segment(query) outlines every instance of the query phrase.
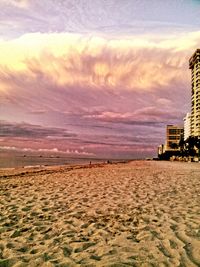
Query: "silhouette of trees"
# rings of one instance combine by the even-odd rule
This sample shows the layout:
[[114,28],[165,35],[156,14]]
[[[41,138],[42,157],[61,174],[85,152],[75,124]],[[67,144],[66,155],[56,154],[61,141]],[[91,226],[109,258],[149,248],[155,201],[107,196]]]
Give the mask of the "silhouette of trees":
[[170,145],[171,150],[168,150],[166,151],[162,154],[158,156],[159,159],[164,160],[169,160],[172,156],[185,158],[194,157],[198,157],[200,160],[200,137],[192,136],[191,136],[185,140],[181,137],[179,144],[173,143]]
[[181,152],[182,157],[183,156],[187,156],[186,157],[190,156],[194,157],[195,156],[199,156],[200,148],[200,138],[199,138],[195,136],[191,136],[189,137],[184,141],[185,140],[180,140],[179,144],[179,148]]
[[175,143],[171,143],[170,146],[170,148],[174,149],[178,149],[179,147],[179,145]]

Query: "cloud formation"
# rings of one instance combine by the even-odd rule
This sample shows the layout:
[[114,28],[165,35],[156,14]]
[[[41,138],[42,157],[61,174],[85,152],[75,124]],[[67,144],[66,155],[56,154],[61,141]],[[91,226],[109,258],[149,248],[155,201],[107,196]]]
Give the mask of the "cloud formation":
[[0,42],[0,54],[1,58],[0,73],[0,91],[5,95],[23,92],[24,88],[31,88],[24,93],[31,95],[31,90],[38,91],[45,95],[47,88],[49,92],[61,90],[65,92],[70,90],[84,88],[91,91],[98,90],[117,93],[126,90],[140,92],[146,91],[153,92],[159,91],[164,92],[170,85],[173,89],[177,81],[181,87],[188,83],[189,73],[187,70],[187,60],[189,57],[189,49],[194,49],[198,44],[200,37],[200,31],[189,35],[180,35],[178,41],[171,36],[168,40],[161,38],[157,41],[157,35],[153,38],[148,36],[141,38],[114,39],[108,40],[104,38],[87,37],[74,34],[29,34],[12,41],[4,41]]
[[73,156],[80,156],[89,157],[96,156],[92,153],[89,153],[84,151],[72,150],[59,150],[58,148],[46,149],[39,149],[25,148],[21,148],[13,146],[0,146],[0,153],[1,151],[4,152],[8,151],[10,152],[15,151],[20,152],[24,152],[31,153],[29,152],[36,153],[46,153],[59,154]]
[[36,32],[48,33],[57,32],[87,33],[92,34],[101,33],[107,35],[132,35],[136,34],[170,32],[177,32],[197,30],[200,22],[199,15],[199,1],[176,0],[172,1],[162,1],[152,0],[150,6],[148,0],[143,0],[139,1],[133,0],[120,1],[112,0],[107,1],[95,0],[78,0],[74,1],[68,0],[48,0],[44,1],[38,0],[1,0],[0,3],[0,34],[9,38],[18,37],[25,33]]
[[1,127],[0,133],[0,137],[6,137],[33,138],[37,139],[38,138],[48,138],[56,136],[56,138],[66,138],[75,137],[76,135],[77,134],[68,133],[66,129],[58,128],[47,127],[43,127],[38,125],[31,125],[27,123],[12,123],[4,121],[0,121]]
[[0,41],[0,55],[1,59],[0,70],[0,110],[1,126],[0,137],[4,139],[0,141],[1,146],[13,147],[50,150],[56,148],[60,151],[78,151],[82,153],[90,153],[100,156],[108,155],[113,156],[132,157],[140,155],[156,155],[156,146],[164,140],[165,124],[182,123],[182,119],[190,107],[190,76],[188,66],[188,60],[200,41],[200,32],[193,32],[189,34],[180,33],[177,39],[173,36],[151,35],[109,38],[77,34],[62,33],[58,34],[27,34],[14,40]]

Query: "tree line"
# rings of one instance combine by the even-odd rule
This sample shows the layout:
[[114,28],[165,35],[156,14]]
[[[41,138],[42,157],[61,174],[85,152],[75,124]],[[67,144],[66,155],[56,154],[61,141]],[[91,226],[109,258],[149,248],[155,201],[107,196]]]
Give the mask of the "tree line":
[[163,153],[164,154],[158,155],[158,157],[159,159],[164,160],[168,160],[173,156],[181,157],[183,158],[196,157],[200,158],[200,138],[195,136],[191,136],[186,139],[185,141],[183,137],[182,136],[178,144],[176,143],[172,143],[170,146],[171,150],[168,150]]

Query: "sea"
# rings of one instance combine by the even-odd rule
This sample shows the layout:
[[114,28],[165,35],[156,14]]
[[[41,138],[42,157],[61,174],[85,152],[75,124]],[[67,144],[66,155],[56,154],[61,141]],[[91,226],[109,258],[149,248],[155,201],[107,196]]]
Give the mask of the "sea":
[[43,166],[64,165],[79,165],[79,164],[83,165],[99,163],[110,162],[115,162],[124,161],[122,160],[110,159],[90,158],[86,157],[88,158],[69,157],[61,155],[56,155],[40,154],[42,155],[32,154],[12,153],[0,152],[0,168],[8,168],[25,167],[38,166],[36,167]]

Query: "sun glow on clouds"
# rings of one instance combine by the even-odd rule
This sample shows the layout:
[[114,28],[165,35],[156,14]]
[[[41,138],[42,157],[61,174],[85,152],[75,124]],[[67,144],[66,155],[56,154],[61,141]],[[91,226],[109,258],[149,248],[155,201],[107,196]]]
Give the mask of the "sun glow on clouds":
[[1,0],[2,4],[5,4],[19,8],[27,8],[29,5],[29,0]]
[[[53,135],[45,133],[51,131],[46,128],[42,130],[43,135],[35,138],[41,130],[36,127],[11,124],[8,128],[12,130],[19,126],[20,132],[23,128],[23,137],[18,131],[11,137],[5,134],[1,135],[5,139],[1,142],[1,146],[10,147],[28,148],[37,150],[41,149],[52,150],[52,141],[58,150],[68,153],[95,155],[93,154],[105,155],[107,150],[116,155],[132,155],[133,151],[147,152],[155,150],[156,145],[160,143],[160,126],[164,123],[180,122],[184,113],[188,111],[189,81],[188,59],[200,42],[200,32],[185,34],[181,33],[177,36],[155,35],[112,37],[64,33],[41,34],[41,33],[26,34],[17,39],[0,41],[0,95],[1,117],[4,121],[8,117],[10,121],[22,122],[23,119],[30,124],[34,124],[46,126],[49,122],[51,126],[68,128],[72,134],[65,133],[65,136],[55,129],[51,130]],[[9,112],[15,114],[15,119],[8,116]],[[81,146],[86,146],[87,150],[79,150]],[[6,114],[4,118],[2,114]]]
[[[32,34],[27,34],[15,40],[5,41],[0,41],[1,72],[5,69],[15,72],[24,73],[30,78],[35,79],[40,74],[44,75],[60,85],[84,85],[93,88],[102,86],[113,89],[120,88],[131,90],[151,90],[155,85],[166,86],[174,78],[180,75],[185,59],[179,55],[185,55],[185,49],[194,48],[200,37],[200,32],[184,35],[180,34],[180,38],[173,39],[169,37],[168,41],[165,39],[151,36],[119,38],[113,39],[98,37],[83,36],[79,34],[57,33],[59,34],[42,34],[38,33]],[[5,81],[3,86],[1,82],[1,89],[6,86]]]

